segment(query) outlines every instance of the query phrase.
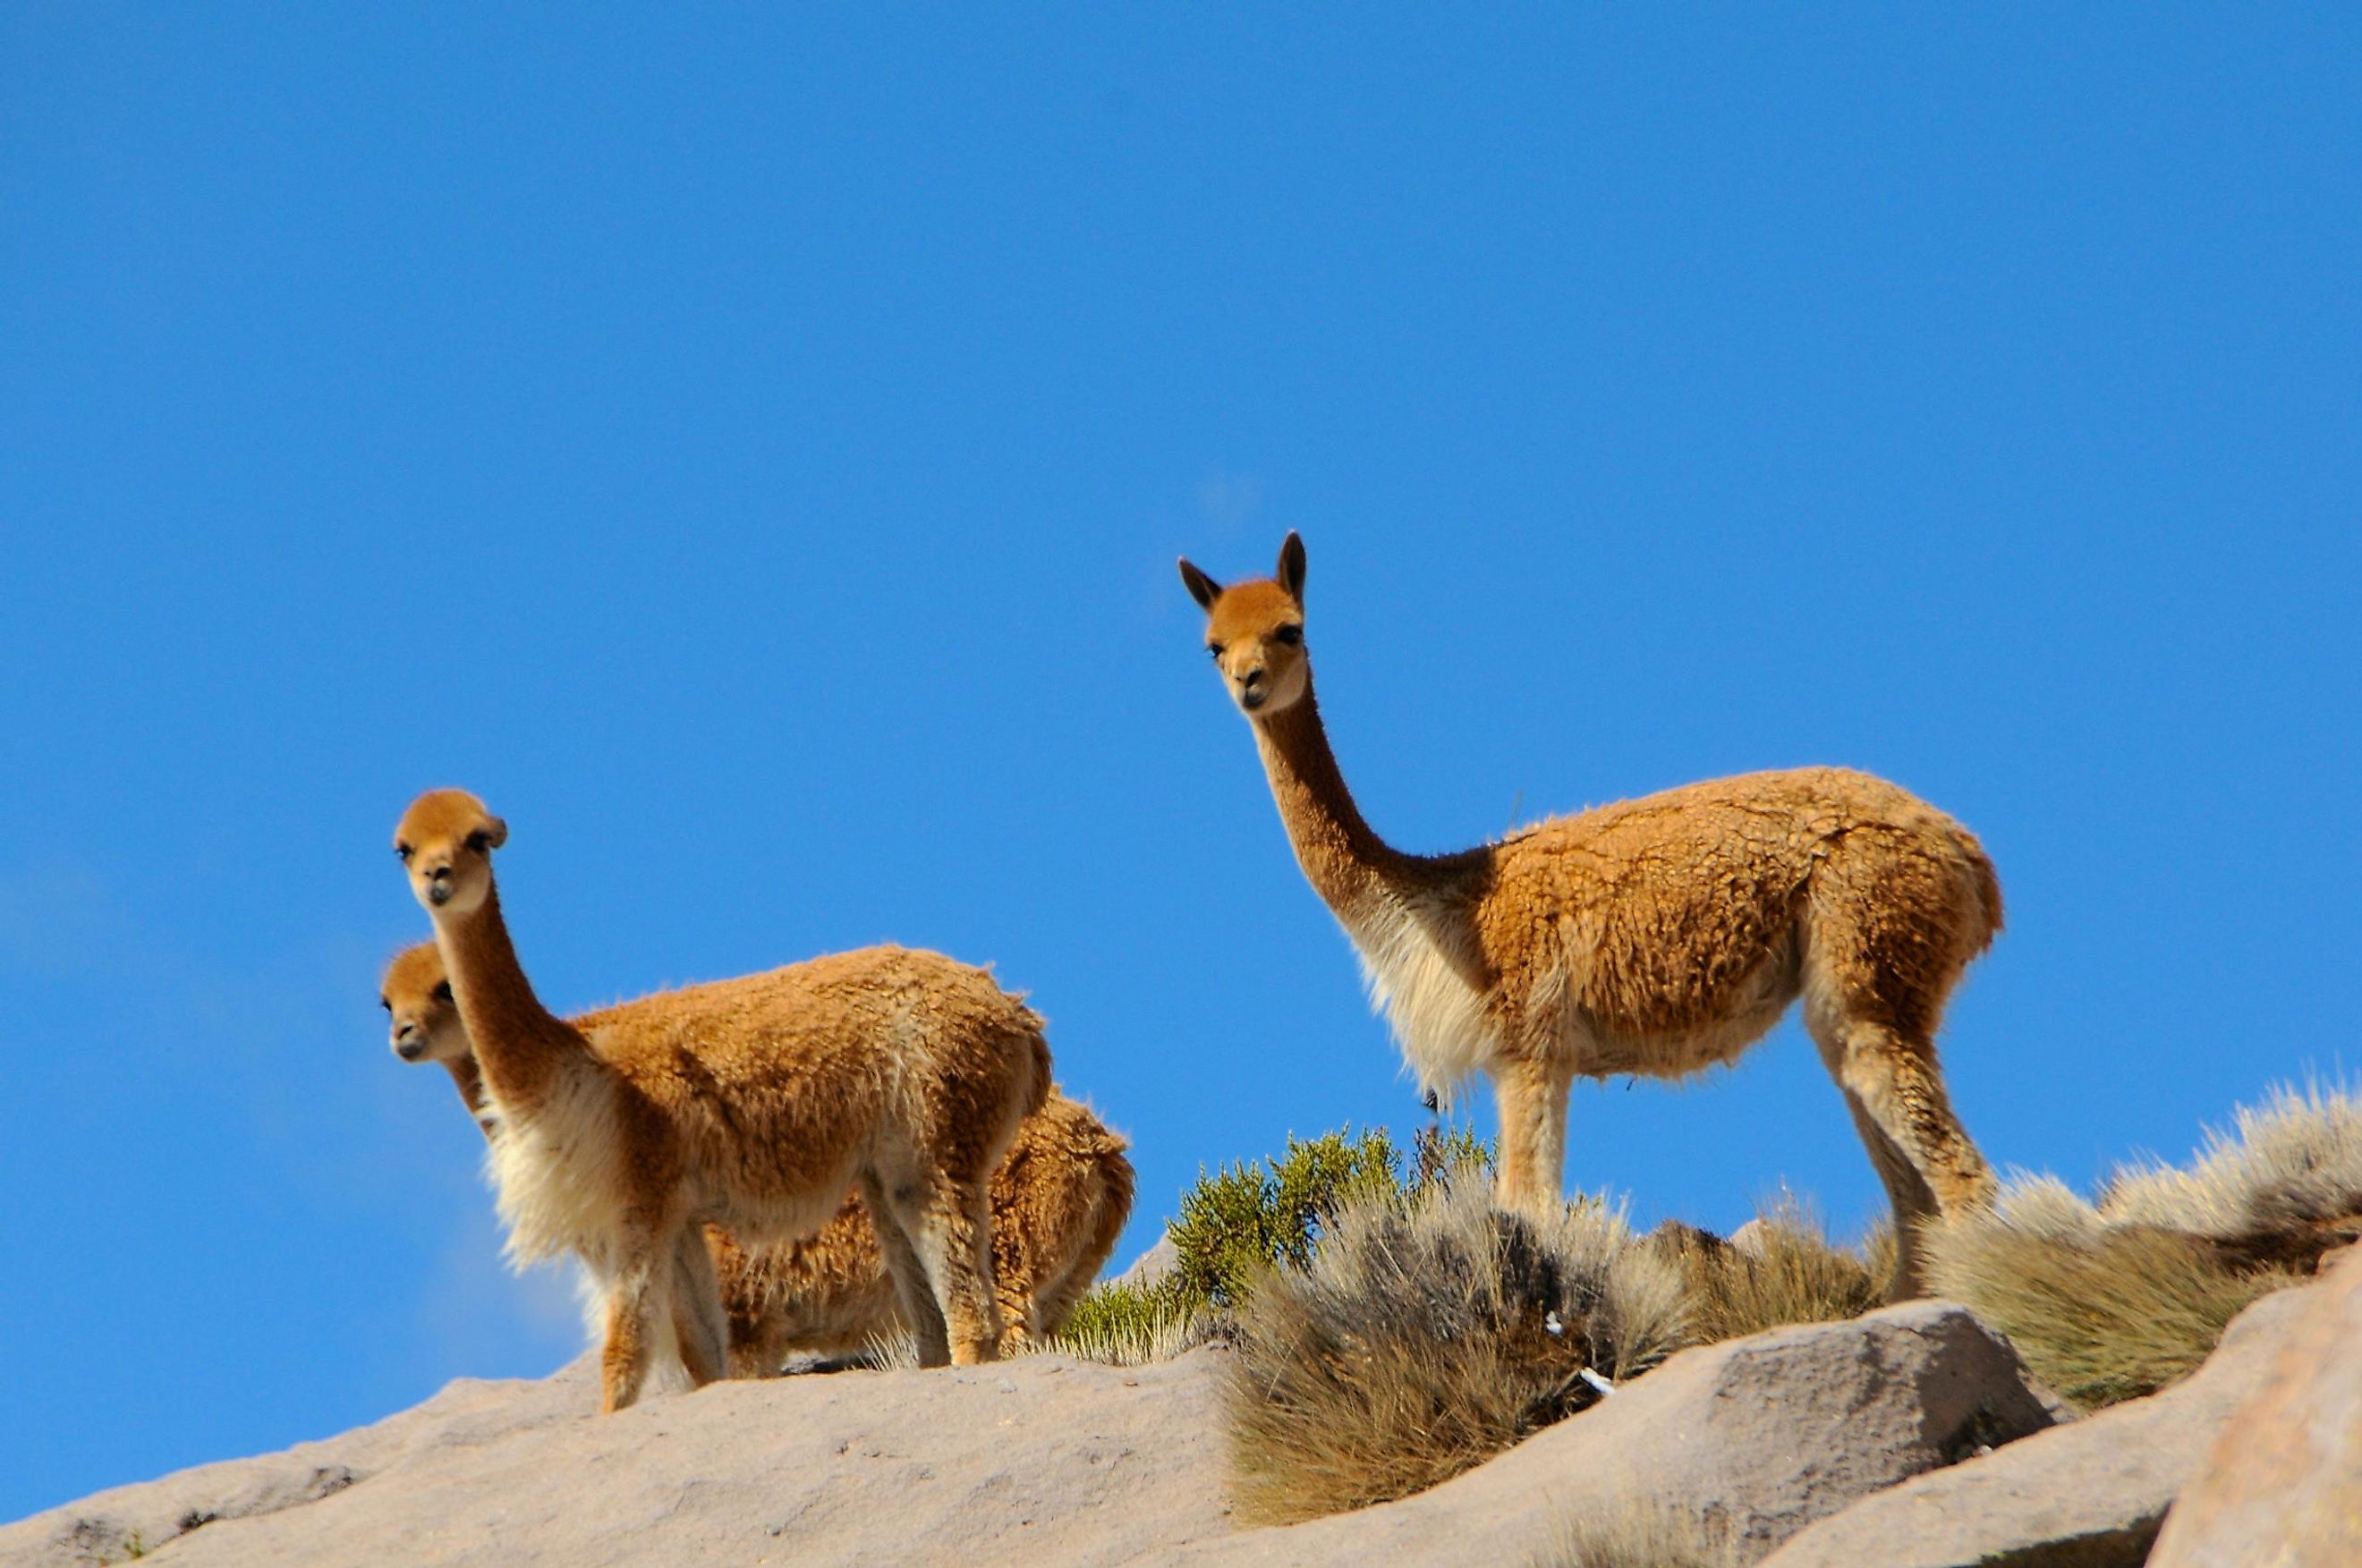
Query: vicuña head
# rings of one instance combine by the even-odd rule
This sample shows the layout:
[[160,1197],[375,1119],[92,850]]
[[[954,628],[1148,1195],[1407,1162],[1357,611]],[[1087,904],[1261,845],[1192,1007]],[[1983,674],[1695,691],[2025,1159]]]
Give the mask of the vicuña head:
[[449,1062],[473,1055],[437,946],[430,940],[403,950],[391,961],[381,982],[381,1003],[389,1014],[391,1048],[403,1062]]
[[404,813],[394,835],[394,850],[407,870],[414,894],[430,914],[467,915],[480,906],[491,887],[491,852],[506,841],[506,825],[470,793],[458,789],[437,789],[420,795]]
[[1239,707],[1250,716],[1280,712],[1300,701],[1309,688],[1309,666],[1303,644],[1305,616],[1303,599],[1307,556],[1301,539],[1291,531],[1282,546],[1275,578],[1245,581],[1226,588],[1184,557],[1177,565],[1192,597],[1207,612],[1206,644]]

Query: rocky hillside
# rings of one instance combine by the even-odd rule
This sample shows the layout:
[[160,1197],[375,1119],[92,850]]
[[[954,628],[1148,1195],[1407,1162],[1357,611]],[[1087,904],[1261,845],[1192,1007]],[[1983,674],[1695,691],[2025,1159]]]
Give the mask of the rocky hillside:
[[[1227,1514],[1217,1388],[1228,1352],[1211,1345],[1161,1365],[1125,1370],[1046,1355],[977,1370],[819,1373],[657,1398],[610,1420],[591,1414],[596,1385],[581,1362],[542,1382],[456,1382],[425,1405],[343,1436],[106,1492],[0,1530],[0,1563],[64,1566],[149,1557],[184,1565],[567,1563],[571,1568],[635,1568],[683,1562],[1246,1564],[1563,1561],[1571,1521],[1615,1519],[1644,1506],[1709,1522],[1731,1538],[1736,1561],[1792,1568],[1862,1564],[2138,1564],[2171,1502],[2208,1465],[2205,1456],[2245,1398],[2351,1387],[2355,1339],[2335,1326],[2362,1301],[2362,1260],[2319,1286],[2271,1295],[2246,1311],[2199,1376],[2158,1396],[2073,1421],[2028,1380],[2009,1346],[1959,1307],[1927,1302],[1685,1352],[1601,1403],[1458,1479],[1406,1501],[1283,1529],[1241,1530]],[[2290,1355],[2348,1360],[2345,1382],[2274,1368]],[[2324,1433],[2356,1430],[2349,1411],[2311,1418]]]

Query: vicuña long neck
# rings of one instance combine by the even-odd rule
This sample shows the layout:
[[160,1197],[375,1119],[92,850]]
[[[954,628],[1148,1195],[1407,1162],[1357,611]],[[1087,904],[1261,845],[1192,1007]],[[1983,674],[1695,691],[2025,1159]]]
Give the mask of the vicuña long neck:
[[1374,902],[1390,895],[1399,897],[1434,886],[1440,863],[1401,853],[1386,844],[1361,816],[1330,746],[1313,692],[1308,686],[1301,699],[1278,712],[1253,721],[1258,747],[1283,822],[1308,881],[1351,930]]
[[462,1023],[472,1043],[486,1084],[506,1113],[529,1114],[555,1086],[563,1071],[589,1057],[589,1046],[578,1031],[541,1005],[520,965],[505,927],[495,889],[478,908],[463,915],[433,914],[438,946],[450,978]]

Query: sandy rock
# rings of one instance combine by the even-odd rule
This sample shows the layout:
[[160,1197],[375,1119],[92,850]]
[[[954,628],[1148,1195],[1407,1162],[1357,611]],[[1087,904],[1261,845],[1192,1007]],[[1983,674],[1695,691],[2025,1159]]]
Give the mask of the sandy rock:
[[596,1403],[595,1371],[587,1356],[548,1379],[489,1381],[459,1378],[419,1406],[359,1429],[269,1455],[201,1465],[151,1482],[115,1488],[0,1528],[0,1566],[118,1563],[155,1550],[185,1532],[225,1521],[258,1517],[317,1502],[437,1445],[484,1443],[510,1432],[564,1420]]
[[1561,1518],[1642,1496],[1725,1524],[1738,1535],[1751,1562],[1817,1519],[1895,1482],[2048,1426],[2014,1352],[1957,1305],[1924,1301],[1877,1312],[1853,1322],[1787,1328],[1681,1354],[1588,1411],[1537,1435],[1492,1463],[1410,1499],[1301,1525],[1249,1531],[1150,1558],[1152,1562],[1198,1565],[1523,1562],[1552,1542]]
[[1948,1469],[1919,1476],[1810,1527],[1766,1561],[1763,1568],[1965,1568],[1973,1564],[2006,1564],[2010,1568],[2139,1568],[2158,1535],[2160,1521],[2241,1398],[2256,1387],[2310,1292],[2286,1291],[2258,1300],[2235,1319],[2214,1354],[2193,1376],[2149,1398],[2124,1403]]
[[2234,1412],[2172,1511],[2151,1561],[2160,1568],[2234,1568],[2259,1563],[2309,1568],[2362,1563],[2362,1248],[2356,1248],[2312,1288],[2290,1294],[2305,1298],[2260,1385]]
[[76,1521],[143,1530],[197,1502],[208,1508],[258,1476],[299,1477],[328,1456],[361,1454],[353,1480],[306,1502],[284,1492],[276,1509],[220,1517],[171,1541],[170,1562],[184,1568],[335,1568],[341,1564],[566,1564],[569,1568],[654,1568],[689,1562],[811,1564],[958,1562],[964,1564],[1131,1562],[1152,1549],[1227,1530],[1215,1387],[1222,1349],[1207,1347],[1166,1365],[1126,1371],[1043,1354],[978,1368],[845,1374],[718,1384],[696,1393],[659,1396],[610,1419],[594,1415],[595,1386],[579,1376],[528,1385],[460,1385],[392,1422],[263,1460],[215,1466],[114,1492],[0,1531],[0,1563],[49,1565],[96,1562]]
[[1113,1283],[1143,1289],[1153,1287],[1174,1271],[1178,1260],[1177,1248],[1169,1232],[1164,1234],[1153,1246],[1142,1254],[1113,1279]]

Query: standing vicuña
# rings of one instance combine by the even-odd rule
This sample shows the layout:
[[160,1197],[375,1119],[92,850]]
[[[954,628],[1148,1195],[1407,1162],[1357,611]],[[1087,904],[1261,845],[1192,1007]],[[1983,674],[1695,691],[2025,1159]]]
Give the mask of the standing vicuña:
[[[1083,1105],[1054,1091],[1044,1106],[1023,1121],[991,1185],[994,1280],[1003,1320],[1003,1354],[1056,1334],[1109,1256],[1130,1212],[1135,1181],[1124,1143]],[[904,1321],[868,1212],[858,1194],[849,1192],[831,1223],[807,1240],[744,1248],[718,1227],[706,1226],[729,1328],[729,1356],[734,1376],[775,1374],[789,1354],[844,1354],[911,1325]],[[499,1136],[498,1124],[435,943],[429,941],[401,952],[387,967],[381,989],[393,1051],[406,1062],[436,1062],[449,1072],[461,1099],[491,1139]]]
[[428,915],[501,1128],[491,1157],[513,1255],[527,1261],[576,1250],[607,1291],[602,1408],[631,1404],[668,1326],[694,1383],[725,1375],[726,1324],[701,1225],[714,1223],[751,1244],[792,1240],[822,1229],[856,1182],[868,1205],[924,1365],[992,1360],[1000,1336],[990,1267],[988,1184],[1023,1117],[1042,1106],[1051,1078],[1040,1019],[980,970],[932,953],[877,947],[619,1004],[566,1023],[541,1006],[518,962],[502,916],[490,859],[506,826],[462,790],[425,794],[403,816],[394,844]]
[[1795,997],[1893,1201],[1899,1236],[1896,1295],[1917,1289],[1916,1220],[1989,1197],[1990,1170],[1949,1108],[1933,1040],[1948,991],[2003,924],[1999,883],[1977,839],[1951,818],[1891,784],[1849,770],[1804,769],[1707,782],[1530,826],[1473,850],[1440,856],[1402,854],[1384,842],[1357,811],[1324,735],[1303,640],[1306,551],[1291,532],[1274,578],[1222,587],[1185,559],[1180,574],[1208,617],[1207,644],[1253,729],[1281,815],[1302,870],[1355,943],[1374,1000],[1429,1090],[1445,1090],[1475,1069],[1493,1078],[1501,1115],[1500,1200],[1528,1209],[1560,1198],[1569,1086],[1575,1074],[1678,1077],[1734,1058],[1764,1035]]

